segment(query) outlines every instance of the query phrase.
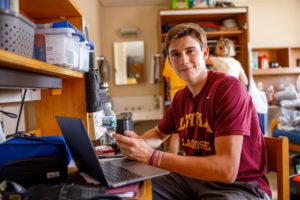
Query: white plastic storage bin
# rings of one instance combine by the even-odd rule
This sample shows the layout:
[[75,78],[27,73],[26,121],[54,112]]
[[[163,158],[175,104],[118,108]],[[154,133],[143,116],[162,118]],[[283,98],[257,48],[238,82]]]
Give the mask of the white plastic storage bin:
[[73,35],[75,32],[75,30],[71,28],[37,28],[35,32],[34,51],[34,58],[42,61],[46,62],[46,53],[45,36],[48,35],[62,35],[62,34],[69,37],[72,37],[72,33]]
[[50,64],[53,64],[60,65],[67,68],[72,69],[78,69],[79,65],[79,41],[75,38],[77,37],[69,37],[65,35],[47,35],[45,36],[46,46],[46,62]]
[[80,45],[80,51],[79,62],[79,66],[78,70],[81,71],[88,72],[89,70],[89,54],[90,48],[85,42],[81,42]]

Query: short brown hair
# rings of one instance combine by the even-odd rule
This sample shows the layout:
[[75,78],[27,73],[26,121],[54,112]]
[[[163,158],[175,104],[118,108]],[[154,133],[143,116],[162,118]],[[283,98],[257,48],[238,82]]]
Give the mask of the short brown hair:
[[199,41],[201,50],[204,50],[207,46],[207,39],[205,31],[198,25],[194,23],[182,23],[184,24],[179,24],[169,30],[165,39],[164,45],[164,49],[168,55],[168,49],[170,45],[170,42],[173,40],[179,39],[186,36],[190,36]]

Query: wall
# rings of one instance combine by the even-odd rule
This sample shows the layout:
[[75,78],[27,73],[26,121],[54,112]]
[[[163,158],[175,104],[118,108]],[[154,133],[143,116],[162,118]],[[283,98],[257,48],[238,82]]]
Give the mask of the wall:
[[[24,90],[22,93],[20,89],[0,89],[0,109],[4,112],[8,112],[12,113],[16,115],[19,115],[21,105],[22,95],[24,95]],[[25,118],[26,118],[24,113],[27,112],[26,105],[30,104],[29,102],[40,100],[41,97],[40,90],[27,90],[24,106],[22,112],[22,114],[20,119],[18,131],[25,131]],[[17,121],[17,118],[11,118],[1,112],[0,113],[0,120],[3,124],[4,126],[4,130],[5,134],[11,134],[15,133]],[[31,115],[30,119],[35,121],[35,115]]]
[[102,18],[102,7],[99,1],[100,0],[87,0],[89,1],[83,0],[75,0],[76,3],[80,9],[84,17],[89,30],[89,34],[90,40],[94,41],[95,46],[95,50],[96,54],[100,54],[101,52],[101,28],[104,26],[101,26],[102,22],[101,20]]
[[252,44],[252,47],[275,47],[300,46],[300,28],[299,24],[298,19],[300,19],[300,0],[250,0],[245,3],[236,3],[236,5],[244,5],[248,6],[249,10],[249,16],[250,40]]
[[[300,17],[300,0],[238,0],[240,1],[235,1],[237,6],[249,6],[249,27],[250,41],[253,47],[294,46],[300,46],[300,27],[297,21]],[[152,54],[157,52],[158,47],[157,38],[157,13],[161,6],[132,6],[130,7],[106,7],[102,8],[102,40],[101,51],[108,59],[112,69],[114,65],[113,60],[113,42],[118,41],[141,39],[145,41],[146,54],[145,54],[147,70],[149,70],[151,63],[151,58]],[[151,85],[146,83],[135,86],[115,86],[114,81],[113,72],[111,72],[110,79],[110,84],[111,96],[126,96],[151,95],[159,93],[159,87],[156,85]],[[141,29],[141,33],[138,38],[121,38],[118,34],[118,29],[122,27],[138,27]],[[164,8],[168,8],[167,4]]]
[[[7,135],[15,133],[17,121],[17,118],[11,118],[1,113],[0,114],[0,121],[3,123],[4,127],[4,133]],[[20,107],[20,103],[7,103],[3,104],[0,104],[0,110],[4,110],[3,111],[12,113],[18,115],[19,113]],[[25,126],[24,109],[23,111],[20,119],[18,131],[23,131],[25,130]]]
[[[159,85],[148,84],[152,55],[158,52],[157,39],[157,16],[158,10],[162,7],[156,6],[129,6],[127,7],[107,7],[103,8],[103,12],[102,35],[102,42],[101,51],[107,58],[111,68],[110,73],[110,96],[144,96],[156,94],[159,94]],[[124,86],[116,86],[114,82],[114,70],[112,70],[114,66],[113,57],[113,42],[130,41],[134,40],[143,40],[145,44],[145,60],[146,66],[145,72],[146,78],[146,82],[141,84],[136,85]],[[121,37],[118,30],[125,27],[138,27],[140,31],[137,37],[133,36]]]

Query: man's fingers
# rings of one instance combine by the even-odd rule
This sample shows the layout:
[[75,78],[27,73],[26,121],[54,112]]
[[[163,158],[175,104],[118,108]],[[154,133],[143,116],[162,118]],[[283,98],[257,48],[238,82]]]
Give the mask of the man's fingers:
[[134,138],[138,138],[138,136],[134,131],[126,130],[124,131],[124,135],[126,135],[128,137]]
[[125,136],[118,134],[115,133],[111,135],[118,141],[128,144],[130,144],[130,143],[132,139],[126,136]]

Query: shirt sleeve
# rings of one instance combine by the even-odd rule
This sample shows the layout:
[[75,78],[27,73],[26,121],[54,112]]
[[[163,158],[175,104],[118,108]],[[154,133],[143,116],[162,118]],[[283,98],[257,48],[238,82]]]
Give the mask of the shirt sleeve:
[[218,136],[231,135],[242,135],[249,136],[251,128],[251,118],[253,110],[253,106],[249,95],[246,89],[239,80],[235,79],[230,76],[222,81],[216,92],[214,100],[215,112],[215,121],[214,125],[215,125],[214,129],[216,137]]

